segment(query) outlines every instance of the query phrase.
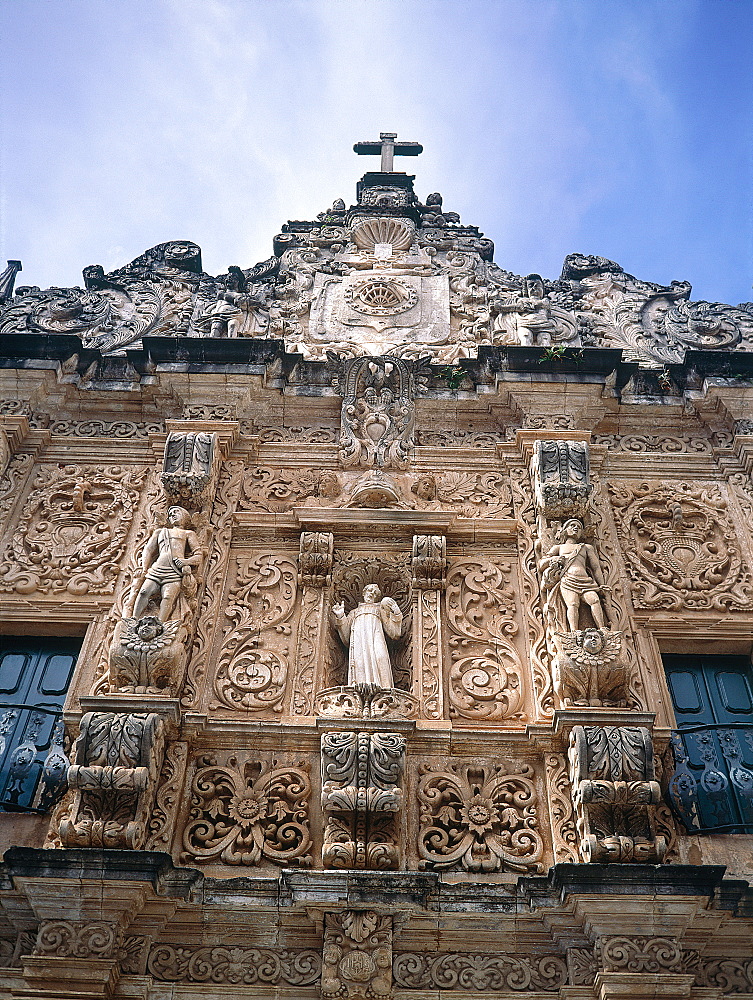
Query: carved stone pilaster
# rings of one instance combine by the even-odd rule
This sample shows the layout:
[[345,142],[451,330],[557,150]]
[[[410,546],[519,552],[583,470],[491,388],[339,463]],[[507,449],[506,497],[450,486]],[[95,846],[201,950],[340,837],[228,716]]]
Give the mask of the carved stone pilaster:
[[651,735],[647,729],[639,727],[577,726],[572,730],[568,754],[581,857],[587,862],[620,862],[661,863],[667,848],[665,837],[655,835],[652,824],[654,808],[661,800],[661,791],[655,775]]
[[393,918],[369,910],[361,911],[349,911],[325,914],[321,992],[323,998],[346,998],[350,1000],[371,1000],[378,997],[390,997],[392,989],[392,954]]
[[70,815],[61,821],[59,832],[61,843],[67,847],[99,847],[138,850],[144,846],[164,753],[164,722],[156,713],[139,714],[88,713],[81,720],[80,734],[74,748],[73,763],[68,770],[68,786],[75,792]]
[[361,732],[346,731],[325,733],[321,738],[322,806],[326,819],[322,856],[325,867],[342,868],[393,869],[401,866],[400,834],[397,819],[403,808],[402,778],[405,762],[406,739],[393,732]]
[[442,681],[441,646],[441,594],[445,587],[447,574],[446,537],[442,535],[414,535],[412,555],[413,651],[413,680],[414,693],[420,704],[420,715],[432,719],[441,719],[444,714],[444,689]]
[[318,672],[323,666],[323,645],[326,633],[327,615],[325,610],[326,590],[330,585],[333,559],[333,534],[328,532],[315,532],[303,531],[300,537],[298,576],[299,585],[302,589],[291,704],[291,715],[314,715],[314,698],[316,690],[322,685]]

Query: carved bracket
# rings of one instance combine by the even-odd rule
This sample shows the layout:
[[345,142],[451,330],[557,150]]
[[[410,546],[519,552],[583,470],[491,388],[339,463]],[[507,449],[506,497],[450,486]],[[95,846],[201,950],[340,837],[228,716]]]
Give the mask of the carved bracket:
[[168,435],[165,445],[161,479],[163,487],[170,501],[199,508],[212,501],[219,471],[220,453],[217,440],[217,434],[204,431],[171,431]]
[[578,727],[572,730],[568,755],[581,855],[586,862],[616,862],[661,863],[667,850],[666,838],[655,835],[652,822],[655,808],[661,801],[661,791],[655,776],[653,748],[649,731],[641,727]]
[[322,854],[325,867],[346,868],[394,869],[400,866],[400,838],[396,818],[403,809],[402,777],[405,763],[406,739],[397,733],[383,732],[371,733],[347,731],[324,733],[321,740],[322,806],[326,821]]
[[99,847],[138,850],[143,847],[156,792],[157,780],[164,753],[164,723],[156,713],[141,714],[87,713],[82,717],[80,733],[74,748],[74,763],[68,768],[68,786],[75,792],[70,815],[60,822],[59,835],[64,847]]
[[347,998],[351,1000],[368,1000],[391,996],[393,917],[380,915],[373,911],[346,911],[337,914],[325,913],[321,993],[324,998]]

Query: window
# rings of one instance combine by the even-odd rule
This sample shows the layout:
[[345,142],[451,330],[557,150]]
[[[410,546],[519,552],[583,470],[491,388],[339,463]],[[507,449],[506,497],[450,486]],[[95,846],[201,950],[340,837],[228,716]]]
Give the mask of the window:
[[668,683],[674,706],[678,729],[672,739],[676,770],[670,784],[670,800],[690,832],[753,833],[753,674],[749,657],[743,656],[666,655],[664,661]]
[[80,646],[80,640],[0,636],[0,810],[45,812],[53,805],[63,788],[68,762],[64,753],[62,707]]

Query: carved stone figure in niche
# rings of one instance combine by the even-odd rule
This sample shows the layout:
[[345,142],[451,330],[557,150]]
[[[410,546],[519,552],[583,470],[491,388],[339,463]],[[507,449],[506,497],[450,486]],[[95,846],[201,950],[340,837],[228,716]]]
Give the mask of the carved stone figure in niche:
[[583,602],[588,605],[595,626],[600,629],[607,627],[600,595],[608,590],[605,584],[597,552],[594,546],[584,540],[584,526],[582,520],[571,518],[564,522],[558,534],[564,540],[552,546],[541,563],[542,577],[542,587],[545,597],[545,614],[565,631],[574,632],[579,629]]
[[343,602],[336,603],[332,609],[339,635],[349,650],[348,667],[348,685],[356,687],[364,686],[368,689],[391,689],[394,685],[391,665],[385,634],[396,640],[401,634],[403,615],[393,598],[383,597],[377,584],[369,584],[363,590],[363,602],[346,616]]
[[162,623],[170,619],[181,591],[191,600],[197,590],[194,570],[202,563],[203,553],[196,532],[187,527],[191,515],[184,507],[174,506],[168,510],[168,525],[154,531],[143,550],[140,582],[133,609],[133,617],[140,618],[146,611],[150,601],[159,595],[160,601],[158,616]]

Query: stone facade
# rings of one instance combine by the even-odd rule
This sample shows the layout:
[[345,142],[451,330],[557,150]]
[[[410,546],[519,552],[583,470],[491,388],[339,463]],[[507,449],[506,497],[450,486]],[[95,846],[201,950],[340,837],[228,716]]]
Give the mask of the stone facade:
[[[161,244],[112,274],[85,267],[83,289],[12,288],[17,268],[9,264],[0,314],[0,614],[7,635],[82,637],[81,651],[43,774],[49,788],[36,811],[0,813],[0,996],[34,998],[378,998],[448,1000],[556,995],[566,1000],[753,995],[753,834],[696,833],[678,818],[683,765],[661,653],[750,653],[753,630],[753,307],[690,301],[690,285],[640,282],[606,259],[570,254],[557,281],[513,275],[493,263],[493,244],[432,196],[419,200],[410,175],[391,171],[391,156],[417,152],[387,138],[359,150],[390,149],[387,168],[363,176],[352,208],[339,201],[312,222],[288,222],[267,262],[214,277],[203,272],[199,247],[186,241]],[[742,749],[728,757],[741,789],[752,776]]]

